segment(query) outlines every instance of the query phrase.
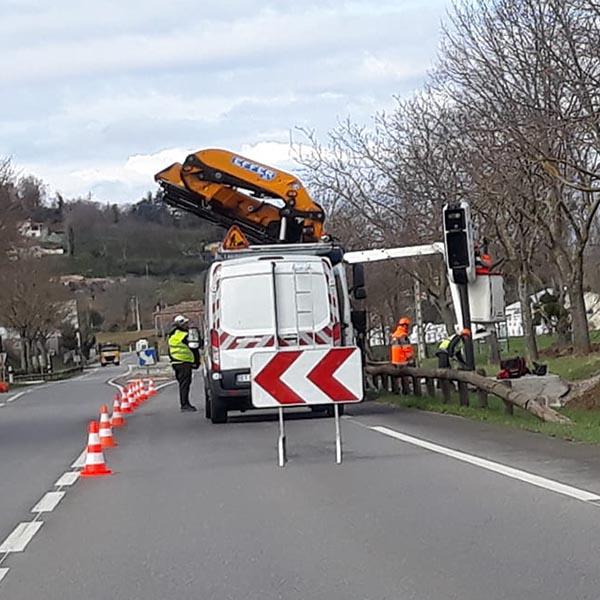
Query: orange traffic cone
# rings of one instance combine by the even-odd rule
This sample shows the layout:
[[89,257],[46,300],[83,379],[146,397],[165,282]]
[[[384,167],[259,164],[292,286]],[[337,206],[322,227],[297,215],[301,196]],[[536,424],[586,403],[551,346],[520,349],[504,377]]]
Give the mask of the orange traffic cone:
[[118,394],[114,399],[112,414],[111,421],[111,427],[115,428],[116,427],[121,427],[126,424],[125,420],[121,412],[121,407]]
[[129,400],[130,394],[129,396],[128,388],[124,388],[122,395],[121,404],[120,409],[121,407],[121,413],[125,414],[129,414],[133,412],[133,410],[130,404]]
[[90,421],[88,429],[88,441],[85,465],[83,469],[79,474],[83,477],[91,477],[109,475],[113,472],[107,468],[105,461],[99,436],[99,427],[97,421]]
[[140,380],[139,387],[139,398],[140,396],[141,403],[143,403],[148,400],[149,397],[143,381],[144,380]]
[[154,381],[153,379],[150,379],[148,385],[148,396],[151,397],[155,395],[156,395],[157,392],[155,388]]
[[141,404],[140,398],[139,395],[136,384],[134,384],[131,389],[130,394],[130,400],[129,400],[132,407],[134,409],[138,408]]
[[117,444],[113,436],[111,424],[110,419],[108,412],[108,408],[106,405],[102,405],[101,407],[99,431],[99,437],[101,444],[102,448],[116,447]]

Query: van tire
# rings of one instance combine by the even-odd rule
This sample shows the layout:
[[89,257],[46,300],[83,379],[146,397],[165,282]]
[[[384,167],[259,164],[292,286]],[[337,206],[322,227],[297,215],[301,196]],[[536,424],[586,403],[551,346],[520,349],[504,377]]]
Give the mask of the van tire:
[[205,419],[211,419],[211,406],[210,393],[207,386],[205,386],[204,389],[205,414]]
[[211,405],[211,415],[210,419],[213,424],[221,424],[227,422],[227,408],[224,399],[217,396],[211,398],[210,407]]

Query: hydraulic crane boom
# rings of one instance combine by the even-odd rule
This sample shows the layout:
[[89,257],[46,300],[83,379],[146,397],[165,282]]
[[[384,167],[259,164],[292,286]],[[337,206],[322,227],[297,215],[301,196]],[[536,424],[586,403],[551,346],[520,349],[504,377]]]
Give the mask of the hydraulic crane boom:
[[238,225],[251,241],[259,243],[285,242],[290,243],[319,241],[323,235],[324,212],[320,205],[313,201],[299,180],[290,174],[256,162],[225,150],[207,149],[189,155],[182,164],[176,163],[155,175],[155,180],[162,186],[165,201],[173,206],[195,214],[212,222],[227,227]]

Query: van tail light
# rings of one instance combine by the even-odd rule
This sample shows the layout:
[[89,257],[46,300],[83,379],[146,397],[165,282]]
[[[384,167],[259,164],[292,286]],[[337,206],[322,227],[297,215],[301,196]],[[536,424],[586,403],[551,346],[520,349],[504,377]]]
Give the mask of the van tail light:
[[340,345],[341,343],[341,326],[339,322],[335,322],[333,326],[332,331],[333,345]]
[[211,329],[210,334],[210,349],[211,369],[214,373],[220,371],[220,355],[219,351],[220,347],[220,340],[218,331],[215,329]]

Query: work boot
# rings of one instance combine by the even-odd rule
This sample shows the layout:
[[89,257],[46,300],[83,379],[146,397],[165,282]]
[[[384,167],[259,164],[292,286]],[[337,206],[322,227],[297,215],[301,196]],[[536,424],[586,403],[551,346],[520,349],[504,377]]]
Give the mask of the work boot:
[[191,404],[181,405],[181,412],[197,412],[197,408]]

